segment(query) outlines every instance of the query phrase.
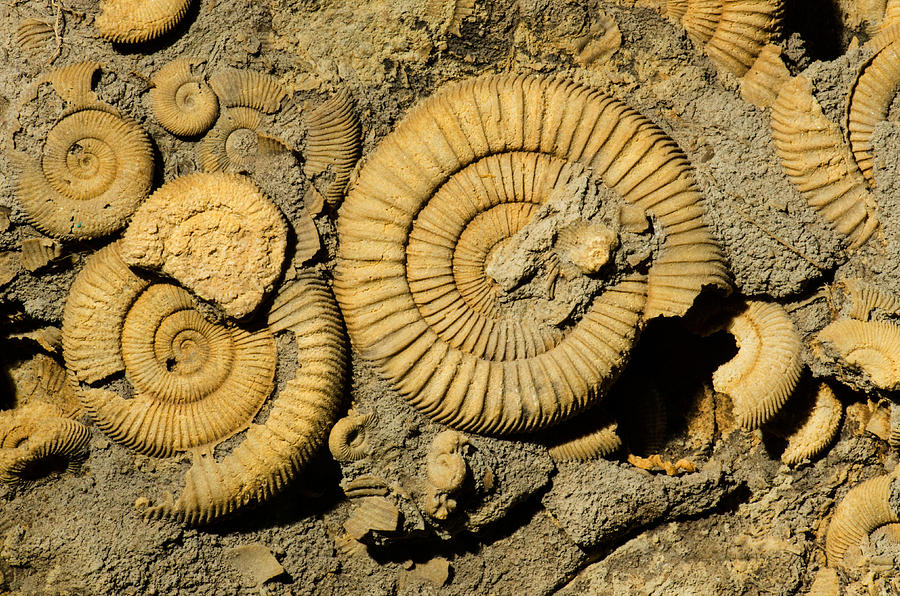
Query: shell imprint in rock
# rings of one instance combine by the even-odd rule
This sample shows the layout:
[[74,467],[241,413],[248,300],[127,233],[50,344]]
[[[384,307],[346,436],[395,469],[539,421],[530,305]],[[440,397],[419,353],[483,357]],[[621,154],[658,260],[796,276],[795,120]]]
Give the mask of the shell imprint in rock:
[[571,46],[575,60],[581,66],[586,67],[595,62],[603,63],[609,60],[621,46],[622,36],[617,24],[611,17],[604,13],[599,13],[592,23],[588,33],[573,40]]
[[848,136],[854,157],[862,173],[870,184],[874,184],[873,168],[874,164],[872,137],[877,124],[887,119],[891,104],[900,86],[900,40],[886,45],[883,49],[876,53],[868,64],[864,65],[851,91],[847,119]]
[[80,381],[100,380],[123,369],[134,388],[134,398],[125,400],[109,390],[81,387],[79,398],[100,429],[119,442],[149,455],[160,456],[220,442],[246,427],[273,389],[276,356],[273,336],[266,330],[249,332],[235,326],[210,323],[197,309],[193,299],[185,290],[166,283],[149,284],[131,273],[119,256],[116,243],[91,256],[71,287],[63,318],[63,350],[66,363]]
[[869,479],[852,488],[837,507],[830,523],[826,538],[826,553],[828,567],[835,567],[841,565],[845,552],[852,546],[857,545],[874,530],[885,524],[900,522],[897,512],[892,509],[890,503],[891,486],[896,477],[892,474]]
[[581,461],[604,457],[613,453],[621,447],[622,441],[618,433],[618,423],[600,406],[581,414],[578,418],[554,431],[552,438],[545,442],[549,449],[550,456],[556,461]]
[[99,109],[85,109],[66,115],[51,128],[45,140],[40,160],[23,157],[19,162],[20,171],[16,193],[31,223],[43,232],[62,239],[94,238],[110,234],[124,227],[127,221],[150,191],[153,173],[153,158],[149,138],[138,124]]
[[[369,156],[341,209],[338,227],[340,241],[335,287],[354,344],[413,405],[435,420],[463,430],[500,434],[545,428],[581,410],[603,394],[624,363],[641,321],[661,315],[681,316],[704,286],[730,286],[721,253],[703,220],[705,212],[685,156],[659,128],[620,102],[579,85],[558,79],[524,76],[486,76],[449,85],[416,107]],[[639,276],[628,277],[599,295],[568,332],[542,327],[532,320],[507,319],[495,309],[497,289],[485,273],[485,262],[494,247],[520,230],[551,193],[564,186],[584,165],[626,201],[654,215],[667,239],[646,280]]]
[[28,270],[33,272],[40,269],[61,256],[61,246],[56,242],[50,239],[41,237],[42,238],[28,238],[21,241],[21,261],[23,266]]
[[253,156],[260,153],[260,134],[258,130],[262,122],[262,115],[257,109],[239,107],[226,110],[216,124],[204,137],[198,146],[198,161],[205,172],[223,172],[234,173],[248,170]]
[[217,303],[229,317],[241,317],[251,313],[271,289],[280,274],[286,248],[287,227],[281,213],[249,179],[238,175],[197,173],[175,179],[160,188],[139,208],[124,235],[120,248],[123,260],[130,265],[160,269],[202,298]]
[[251,425],[243,441],[220,462],[209,455],[198,457],[185,476],[186,488],[177,500],[162,503],[147,510],[150,517],[168,516],[193,524],[206,523],[246,506],[265,501],[282,490],[324,444],[340,409],[347,355],[340,315],[328,285],[312,273],[302,273],[277,295],[269,315],[269,327],[272,332],[289,330],[294,334],[299,365],[296,375],[275,398],[265,423]]
[[286,97],[287,93],[275,77],[253,71],[230,68],[226,68],[216,71],[209,79],[209,83],[222,105],[226,107],[245,107],[268,113],[273,113],[279,110],[282,100]]
[[453,0],[453,11],[448,28],[449,33],[456,36],[460,36],[460,27],[464,19],[472,15],[475,9],[475,0]]
[[815,393],[812,408],[801,425],[792,433],[786,437],[787,445],[781,457],[782,462],[788,465],[796,465],[807,459],[811,459],[819,455],[833,441],[839,430],[843,414],[843,406],[826,383],[821,383]]
[[816,338],[817,347],[832,347],[841,361],[864,372],[878,388],[892,391],[900,388],[900,326],[884,321],[860,321],[848,319],[840,319],[831,323],[819,332]]
[[141,43],[164,35],[175,27],[187,13],[191,0],[101,0],[100,5],[100,13],[94,20],[95,25],[103,38],[116,43]]
[[361,150],[361,127],[352,101],[348,93],[343,90],[312,111],[306,121],[307,135],[304,170],[306,174],[311,177],[331,170],[333,178],[324,194],[325,200],[332,205],[337,204],[343,196],[348,182]]
[[26,52],[37,53],[55,37],[54,27],[48,22],[33,18],[29,18],[22,21],[16,31],[16,45]]
[[844,311],[847,317],[862,321],[868,321],[875,314],[885,314],[896,315],[900,314],[900,301],[893,295],[883,290],[871,283],[861,279],[847,279],[836,283],[843,290],[846,310]]
[[218,99],[203,78],[192,73],[191,68],[198,61],[184,58],[173,60],[162,68],[153,76],[150,97],[153,113],[162,126],[171,133],[181,136],[195,136],[207,131],[215,122],[219,113]]
[[356,461],[367,457],[371,452],[371,447],[367,434],[367,428],[371,426],[375,419],[375,414],[351,414],[339,420],[330,431],[328,442],[329,449],[335,459],[340,462]]
[[801,75],[784,84],[772,109],[771,123],[775,147],[787,176],[810,206],[817,210],[840,233],[848,237],[851,248],[857,248],[866,242],[878,227],[875,202],[869,192],[866,181],[858,169],[838,127],[825,116],[820,105],[813,95],[811,82]]
[[17,405],[22,405],[34,402],[44,402],[60,409],[62,416],[73,418],[77,415],[81,407],[66,371],[57,361],[47,355],[38,353],[29,360],[10,371],[12,377],[15,384],[15,396]]
[[793,391],[799,379],[802,368],[801,351],[802,345],[800,336],[785,310],[778,304],[759,301],[748,301],[747,307],[730,321],[726,329],[735,339],[739,349],[734,358],[719,367],[713,374],[713,384],[716,391],[729,395],[733,402],[736,420],[743,429],[756,429],[778,412]]
[[78,461],[87,447],[90,437],[90,430],[80,423],[64,417],[62,411],[55,407],[41,402],[34,402],[13,410],[0,413],[0,482],[14,483],[32,478],[41,471],[41,466],[59,459],[68,460],[70,466]]
[[99,100],[93,89],[94,75],[101,67],[100,62],[90,61],[68,65],[52,70],[40,79],[40,83],[47,82],[51,83],[55,92],[67,103],[71,105],[73,111],[84,108],[94,108],[117,115],[113,109]]

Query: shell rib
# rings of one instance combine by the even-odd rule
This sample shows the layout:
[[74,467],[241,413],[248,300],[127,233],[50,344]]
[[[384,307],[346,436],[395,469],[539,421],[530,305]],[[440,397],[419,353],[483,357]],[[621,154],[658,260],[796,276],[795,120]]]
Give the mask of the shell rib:
[[243,317],[254,310],[279,277],[286,249],[287,226],[281,213],[249,179],[238,175],[198,173],[174,179],[158,189],[137,211],[121,242],[120,249],[123,260],[129,265],[160,269],[202,298],[217,303],[229,317]]
[[851,249],[858,248],[868,240],[878,227],[875,202],[870,194],[865,180],[854,163],[848,147],[843,140],[839,128],[825,116],[820,105],[812,94],[812,86],[809,80],[801,75],[784,84],[772,110],[771,123],[776,150],[788,177],[810,206],[817,210],[837,231],[848,238]]
[[885,524],[900,522],[897,512],[892,510],[890,503],[891,485],[895,479],[895,475],[886,475],[867,480],[852,488],[837,507],[830,523],[826,538],[826,553],[828,567],[835,567],[841,565],[846,551],[852,546],[857,545],[874,530]]
[[26,52],[36,53],[43,49],[48,42],[55,37],[54,27],[48,22],[32,18],[29,18],[22,21],[16,31],[16,45]]
[[171,133],[181,136],[196,136],[208,130],[215,122],[219,113],[218,98],[202,78],[191,73],[191,66],[197,62],[191,59],[181,58],[171,62],[159,70],[152,78],[153,86],[150,91],[150,97],[153,113],[162,126]]
[[93,83],[95,72],[101,68],[101,63],[93,61],[86,61],[54,69],[42,77],[41,82],[47,82],[51,83],[56,93],[67,103],[75,109],[90,107],[116,114],[109,106],[99,101],[93,90]]
[[218,71],[209,78],[209,83],[222,105],[226,107],[245,107],[268,113],[273,113],[279,110],[282,100],[286,97],[287,93],[275,77],[252,71],[230,68],[226,68]]
[[787,437],[787,445],[781,457],[782,462],[788,465],[796,465],[807,459],[811,459],[819,455],[833,441],[839,430],[843,412],[842,404],[835,396],[833,392],[826,384],[822,383],[816,392],[813,407],[800,427]]
[[[780,31],[782,15],[782,0],[723,0],[722,11],[714,32],[704,47],[706,54],[719,66],[741,77],[751,68],[764,47],[775,40]],[[682,23],[689,17],[689,13],[682,19]]]
[[848,135],[853,154],[860,170],[870,185],[874,185],[874,158],[872,142],[872,135],[877,124],[886,120],[891,103],[900,87],[900,43],[894,42],[888,44],[875,55],[868,64],[863,67],[851,91],[847,122]]
[[361,415],[357,414],[351,414],[339,420],[330,431],[328,442],[329,449],[333,457],[340,462],[356,461],[365,458],[370,454],[371,450],[366,430],[373,422],[375,418],[374,414]]
[[840,281],[837,285],[841,287],[844,293],[845,305],[849,300],[849,307],[845,312],[846,316],[862,321],[868,321],[873,314],[900,314],[900,299],[884,291],[873,284],[861,279],[849,279]]
[[878,388],[892,391],[900,388],[900,326],[884,321],[860,321],[849,319],[840,319],[831,323],[819,332],[815,340],[819,345],[828,344],[836,351],[840,359],[851,366],[862,370]]
[[[689,37],[696,44],[703,45],[710,41],[715,33],[723,12],[723,0],[689,0],[683,5],[684,11],[679,18],[681,23]],[[677,14],[682,9],[678,8],[670,14]]]
[[165,34],[174,28],[182,19],[189,9],[191,0],[102,0],[100,4],[100,13],[95,19],[95,25],[103,38],[116,43],[140,43],[154,39]]
[[576,419],[573,424],[561,427],[552,440],[547,443],[550,456],[556,461],[582,461],[607,456],[618,450],[623,444],[618,432],[618,423],[609,416],[605,411],[595,408]]
[[63,417],[62,412],[56,408],[45,403],[35,402],[11,411],[0,413],[0,482],[15,483],[30,479],[36,467],[47,461],[57,459],[69,460],[71,465],[80,459],[87,447],[90,437],[90,430],[79,422]]
[[70,418],[76,417],[80,410],[80,406],[72,384],[65,369],[54,359],[44,354],[38,353],[20,366],[13,369],[10,372],[15,384],[15,395],[17,404],[27,404],[33,402],[42,402],[58,408],[62,416]]
[[781,48],[773,44],[768,44],[762,50],[752,67],[741,80],[741,98],[761,108],[770,107],[775,103],[781,88],[792,77],[781,58]]
[[227,110],[215,125],[204,137],[198,147],[198,160],[203,170],[207,172],[239,172],[248,168],[251,155],[246,153],[239,147],[240,137],[235,134],[244,131],[250,131],[256,138],[256,153],[259,153],[259,129],[262,117],[259,111],[249,108],[238,107]]
[[725,329],[734,336],[739,349],[734,358],[719,367],[713,374],[713,384],[716,391],[729,395],[733,401],[735,416],[740,426],[746,429],[756,429],[777,413],[794,390],[802,371],[801,348],[801,339],[790,318],[783,308],[777,304],[750,300],[746,309],[732,319]]
[[324,194],[325,200],[333,205],[338,203],[343,196],[361,149],[361,127],[355,112],[354,105],[348,93],[343,90],[311,112],[306,122],[308,129],[305,156],[305,171],[308,176],[315,176],[330,170],[333,174],[333,179]]
[[346,349],[339,312],[327,284],[312,274],[306,272],[284,288],[275,299],[269,319],[271,332],[288,329],[294,334],[300,366],[296,375],[276,397],[265,423],[251,425],[243,441],[219,463],[210,456],[198,457],[185,477],[185,489],[177,500],[162,503],[147,510],[149,517],[169,516],[190,524],[207,523],[251,504],[263,502],[281,491],[325,443],[330,428],[338,416],[346,361]]
[[[624,104],[571,82],[539,77],[487,76],[450,85],[415,108],[369,157],[341,210],[338,226],[340,241],[335,287],[354,344],[366,358],[374,361],[402,395],[431,418],[463,430],[500,434],[541,429],[584,409],[618,375],[642,318],[683,315],[703,286],[727,287],[729,283],[721,253],[703,220],[704,210],[686,159],[661,130]],[[628,201],[656,216],[667,237],[660,256],[651,269],[647,281],[636,277],[622,281],[597,297],[587,313],[567,333],[542,331],[531,321],[506,320],[492,312],[490,287],[479,261],[486,245],[515,233],[527,220],[523,213],[538,206],[582,164]],[[474,229],[488,230],[492,236],[475,235]]]
[[110,234],[122,228],[138,206],[149,193],[153,172],[152,150],[146,133],[135,123],[101,110],[87,109],[67,115],[49,130],[40,160],[21,158],[16,194],[31,223],[43,232],[62,239],[94,238]]

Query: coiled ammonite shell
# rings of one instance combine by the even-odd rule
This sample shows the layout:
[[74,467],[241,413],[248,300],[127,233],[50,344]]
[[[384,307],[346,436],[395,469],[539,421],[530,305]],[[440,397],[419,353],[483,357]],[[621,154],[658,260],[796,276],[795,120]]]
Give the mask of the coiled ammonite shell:
[[187,13],[191,0],[102,0],[100,4],[100,14],[95,17],[94,23],[101,35],[107,40],[118,43],[141,43],[163,35],[175,27]]
[[307,175],[311,177],[331,170],[333,178],[324,194],[324,198],[331,204],[336,204],[342,198],[353,169],[359,157],[361,146],[361,127],[355,112],[354,105],[346,91],[342,91],[311,112],[305,123],[308,127],[304,168]]
[[205,172],[221,172],[236,173],[249,171],[254,157],[265,152],[264,139],[274,140],[269,137],[264,137],[258,130],[262,122],[262,114],[256,109],[238,107],[226,110],[215,125],[203,138],[198,147],[198,161]]
[[733,318],[725,329],[734,336],[739,349],[734,358],[719,367],[713,374],[713,384],[716,391],[727,394],[733,399],[735,417],[740,426],[746,429],[755,429],[770,419],[780,410],[797,385],[803,365],[801,358],[801,338],[785,310],[778,304],[759,301],[750,301],[745,310]]
[[91,256],[71,288],[63,319],[63,347],[66,363],[79,380],[102,379],[123,369],[134,390],[134,397],[126,400],[111,391],[81,387],[79,399],[100,428],[118,442],[151,455],[160,456],[220,442],[248,425],[273,389],[276,356],[273,336],[267,329],[251,332],[235,326],[211,323],[197,309],[194,299],[183,289],[167,283],[150,283],[141,280],[121,261],[116,243]]
[[839,319],[824,327],[816,337],[814,347],[819,349],[826,348],[832,349],[841,361],[864,372],[876,387],[891,391],[900,388],[900,326],[886,321],[860,321],[849,319]]
[[191,67],[195,60],[181,58],[171,62],[158,71],[152,79],[154,86],[150,91],[150,96],[153,112],[163,127],[171,133],[181,136],[193,136],[203,133],[214,124],[219,113],[218,99],[202,77],[192,74]]
[[[364,357],[374,361],[402,395],[434,420],[465,430],[501,434],[545,428],[583,409],[603,393],[623,365],[641,321],[661,315],[681,316],[704,286],[728,287],[729,282],[720,250],[703,221],[704,210],[686,159],[671,140],[652,123],[617,100],[565,80],[523,76],[486,76],[450,85],[414,109],[368,158],[341,210],[338,226],[340,242],[335,288],[353,342]],[[494,249],[519,231],[546,200],[584,170],[621,197],[655,217],[666,239],[646,278],[636,274],[621,279],[596,297],[582,316],[566,330],[537,321],[505,316],[498,309],[500,288],[486,274],[485,265]]]
[[197,173],[175,179],[162,186],[138,209],[122,240],[120,248],[123,260],[130,265],[160,269],[202,298],[217,303],[229,317],[241,317],[253,312],[280,274],[286,248],[287,228],[282,214],[249,179],[238,175]]
[[367,457],[371,452],[371,446],[367,434],[367,428],[371,426],[375,418],[374,414],[358,414],[352,413],[336,422],[329,435],[328,445],[333,457],[340,462],[356,461]]
[[64,417],[62,411],[55,407],[41,402],[34,402],[16,409],[0,413],[0,482],[13,483],[31,479],[39,472],[42,465],[51,463],[55,460],[67,461],[70,467],[78,461],[87,447],[90,437],[90,430],[81,423]]
[[99,109],[84,109],[65,116],[48,132],[40,160],[22,158],[19,164],[21,171],[18,179],[17,196],[32,224],[49,235],[66,239],[94,238],[110,234],[122,228],[138,206],[149,193],[153,174],[152,150],[146,133],[135,123]]
[[893,510],[890,503],[891,485],[896,479],[895,473],[869,479],[852,488],[837,507],[830,523],[826,538],[826,551],[828,567],[840,566],[846,552],[851,546],[856,545],[877,528],[886,524],[900,522],[898,512]]
[[788,177],[810,206],[817,210],[838,232],[848,237],[851,249],[861,247],[878,228],[875,201],[870,195],[866,182],[855,163],[837,125],[825,116],[820,105],[813,95],[811,82],[803,76],[798,76],[783,85],[772,109],[771,123],[776,150]]
[[269,327],[272,332],[291,330],[296,341],[299,366],[296,376],[274,398],[274,403],[264,424],[251,424],[243,441],[221,461],[216,461],[211,454],[196,458],[193,466],[186,474],[184,491],[177,500],[162,503],[147,510],[150,517],[168,516],[193,524],[206,523],[244,507],[265,501],[281,491],[310,460],[324,444],[341,407],[341,395],[346,363],[346,348],[339,312],[327,284],[312,273],[302,273],[277,295],[269,315]]

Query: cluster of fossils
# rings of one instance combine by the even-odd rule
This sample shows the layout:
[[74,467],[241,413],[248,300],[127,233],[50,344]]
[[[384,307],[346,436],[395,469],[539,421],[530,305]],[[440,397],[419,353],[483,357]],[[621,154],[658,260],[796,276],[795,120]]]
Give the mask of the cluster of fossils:
[[[201,62],[183,57],[157,71],[150,94],[154,117],[171,134],[196,139],[202,172],[174,178],[153,191],[153,149],[148,134],[93,92],[96,63],[79,63],[50,71],[35,87],[48,84],[66,106],[47,130],[40,155],[17,154],[17,197],[33,226],[48,236],[21,248],[28,269],[38,269],[59,253],[59,242],[119,236],[90,256],[68,292],[60,335],[45,330],[36,341],[62,354],[65,366],[41,354],[18,373],[19,405],[0,414],[0,478],[11,482],[29,478],[49,459],[76,464],[87,449],[91,431],[78,420],[85,413],[99,430],[130,449],[159,458],[190,451],[193,460],[180,496],[157,503],[144,502],[145,514],[204,524],[268,499],[284,488],[325,443],[336,460],[347,463],[369,455],[366,433],[375,416],[353,410],[340,419],[348,355],[344,327],[353,345],[408,402],[433,421],[453,428],[436,436],[427,459],[422,509],[438,524],[458,511],[471,467],[466,432],[520,438],[527,433],[544,443],[557,461],[611,455],[623,442],[603,402],[648,322],[659,317],[685,317],[702,291],[720,295],[723,312],[690,326],[700,335],[725,331],[736,339],[737,354],[712,374],[713,389],[730,397],[738,426],[784,436],[783,463],[795,466],[818,456],[835,440],[844,407],[825,380],[800,398],[804,343],[785,308],[773,302],[723,297],[733,290],[726,258],[706,220],[703,200],[688,159],[660,127],[616,98],[572,82],[545,76],[490,74],[446,85],[412,109],[357,168],[361,130],[350,97],[343,91],[309,112],[303,150],[261,130],[263,118],[282,109],[288,94],[273,76],[229,68],[204,76]],[[786,174],[811,206],[856,248],[877,238],[872,136],[900,85],[900,3],[892,2],[848,99],[846,134],[824,115],[805,76],[790,76],[778,45],[782,7],[778,0],[670,0],[664,10],[719,67],[740,77],[744,99],[771,110],[773,137]],[[808,349],[838,372],[889,393],[900,387],[900,299],[862,280],[846,279],[834,284],[838,317],[818,333]],[[828,566],[839,566],[847,549],[880,525],[900,522],[889,502],[899,483],[893,474],[866,481],[851,490],[834,512],[826,543]],[[185,14],[189,1],[105,2],[95,25],[104,37],[119,43],[139,43],[170,31]],[[302,213],[291,222],[246,174],[258,160],[301,153],[306,175],[327,180],[304,196]],[[395,531],[399,513],[379,479],[361,476],[344,489],[363,501],[345,525],[347,548],[354,548],[370,530]],[[320,250],[314,218],[340,205],[334,289],[310,264],[286,279],[285,262],[306,263]],[[297,375],[276,392],[277,335],[290,332],[296,344]],[[691,461],[669,462],[655,454],[628,457],[637,466],[679,474],[697,471]],[[598,56],[613,38],[607,22],[576,48],[583,61]],[[890,445],[900,447],[900,407],[890,405]],[[456,30],[473,5],[455,4]],[[19,28],[26,41],[40,35],[34,22]],[[236,436],[223,458],[213,448]],[[785,420],[786,403],[806,404]]]

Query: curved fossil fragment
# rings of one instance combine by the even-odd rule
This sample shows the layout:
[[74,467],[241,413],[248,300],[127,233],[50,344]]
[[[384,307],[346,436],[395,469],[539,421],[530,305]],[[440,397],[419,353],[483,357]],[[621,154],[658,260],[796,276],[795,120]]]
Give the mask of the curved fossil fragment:
[[765,46],[775,40],[780,32],[783,8],[781,0],[723,0],[721,13],[714,32],[704,47],[706,54],[718,65],[738,76],[743,76],[753,65]]
[[839,360],[864,372],[878,388],[892,391],[900,388],[900,326],[884,321],[860,321],[849,319],[840,319],[831,323],[821,330],[816,337],[816,347],[832,348]]
[[[704,211],[685,158],[661,130],[622,103],[570,82],[540,77],[487,76],[450,85],[415,108],[369,157],[343,205],[338,224],[340,243],[335,288],[352,340],[410,402],[432,418],[462,430],[500,434],[544,428],[586,408],[618,374],[642,319],[685,313],[703,286],[729,286],[720,251],[703,221]],[[668,238],[646,281],[639,276],[624,279],[595,298],[587,313],[566,332],[528,321],[506,319],[495,310],[497,289],[483,270],[491,248],[517,232],[554,190],[565,185],[584,165],[626,201],[657,217]]]
[[71,105],[74,109],[93,108],[109,112],[116,115],[114,111],[106,104],[101,103],[93,91],[94,74],[101,68],[101,63],[94,61],[85,61],[54,69],[42,77],[40,82],[50,82],[57,94],[67,103]]
[[342,198],[353,169],[359,157],[361,148],[361,125],[356,115],[354,103],[345,89],[341,91],[311,112],[306,122],[308,132],[305,153],[305,171],[308,176],[315,176],[330,171],[334,177],[324,194],[325,200],[334,206]]
[[838,232],[848,237],[851,250],[865,244],[878,227],[875,202],[869,192],[866,181],[859,171],[838,127],[825,116],[820,105],[813,95],[811,82],[801,75],[784,84],[772,109],[771,123],[776,150],[788,177],[810,206],[817,210]]
[[622,440],[618,432],[618,422],[601,408],[594,408],[572,422],[559,428],[554,434],[552,440],[546,442],[551,457],[556,461],[583,461],[607,456],[618,450],[622,445]]
[[722,15],[723,7],[723,0],[688,0],[681,3],[670,3],[670,16],[677,16],[690,39],[695,43],[702,45],[710,41],[716,31],[717,27]]
[[74,387],[69,381],[66,371],[58,362],[49,356],[38,353],[26,362],[10,371],[15,385],[16,402],[19,406],[35,402],[41,402],[52,405],[60,410],[60,415],[69,418],[74,418],[80,410],[80,404],[75,394]]
[[337,421],[331,430],[328,439],[328,447],[333,457],[340,462],[356,461],[366,457],[372,452],[367,435],[367,429],[375,420],[375,414],[351,414]]
[[426,458],[426,483],[424,508],[426,513],[435,519],[444,520],[457,508],[457,495],[462,490],[470,470],[463,454],[469,441],[461,434],[453,430],[445,430],[438,434],[433,440]]
[[55,37],[54,27],[48,22],[33,18],[28,18],[21,22],[16,31],[16,43],[18,47],[27,52],[36,53],[40,51],[49,41]]
[[17,161],[20,169],[16,193],[30,221],[35,227],[52,236],[65,239],[95,238],[112,233],[122,228],[140,203],[149,194],[153,170],[152,150],[147,135],[137,124],[101,110],[87,109],[67,115],[49,130],[40,160],[23,157]]
[[305,273],[284,287],[276,297],[270,313],[269,328],[272,332],[291,330],[296,341],[299,366],[297,374],[274,399],[274,403],[264,424],[252,424],[242,442],[220,462],[209,455],[198,456],[185,476],[185,489],[178,499],[147,508],[149,517],[172,517],[191,524],[206,523],[244,507],[265,501],[281,491],[326,442],[328,432],[338,415],[346,360],[346,349],[340,315],[327,284],[312,273]]
[[248,169],[252,155],[259,153],[260,137],[259,129],[262,119],[260,112],[254,109],[238,107],[225,111],[213,128],[205,135],[198,147],[198,159],[203,170],[207,172],[238,172]]
[[287,93],[275,77],[254,71],[231,68],[225,68],[215,72],[209,79],[209,83],[222,105],[226,107],[244,107],[268,113],[273,113],[279,110],[282,100],[286,97]]
[[22,265],[28,270],[33,272],[40,269],[61,256],[61,246],[56,242],[50,239],[42,237],[26,238],[21,241],[21,257]]
[[248,178],[224,173],[196,173],[170,181],[157,190],[136,212],[121,242],[120,249],[123,260],[130,265],[160,269],[202,298],[217,303],[229,317],[241,317],[253,312],[280,274],[286,248],[286,224],[280,212]]
[[159,70],[152,78],[153,86],[150,91],[150,97],[153,113],[162,126],[171,133],[181,136],[195,136],[207,131],[215,122],[219,113],[218,99],[203,78],[192,73],[191,66],[197,62],[191,59],[181,58],[172,61]]
[[575,60],[578,64],[585,67],[595,62],[603,63],[610,59],[621,46],[622,36],[617,24],[610,16],[604,13],[599,13],[593,21],[587,34],[572,40],[571,45]]
[[791,77],[790,73],[781,58],[781,48],[773,44],[768,44],[762,50],[753,65],[741,80],[741,96],[744,100],[762,108],[770,107],[775,103],[781,88]]
[[876,125],[881,122],[887,120],[888,111],[895,96],[900,87],[900,43],[893,41],[876,53],[868,63],[863,66],[851,90],[847,116],[847,126],[849,142],[858,167],[870,185],[874,185],[874,159],[872,137]]
[[472,15],[475,9],[475,0],[452,0],[453,4],[453,11],[448,28],[449,33],[455,36],[460,36],[460,27],[464,19]]
[[896,477],[892,474],[873,478],[863,482],[851,489],[837,507],[830,523],[826,538],[826,553],[828,567],[840,566],[848,548],[858,544],[875,529],[886,524],[900,522],[900,515],[890,507],[891,486]]
[[730,321],[725,330],[734,336],[739,349],[734,358],[719,367],[713,374],[713,385],[716,391],[729,395],[733,401],[735,417],[740,426],[746,429],[756,429],[778,412],[795,388],[802,370],[801,350],[802,345],[800,336],[785,310],[778,304],[759,301],[748,301],[747,307]]
[[64,417],[58,408],[42,402],[34,402],[13,410],[0,413],[0,482],[14,483],[31,479],[37,475],[45,465],[61,460],[68,462],[70,468],[78,463],[88,444],[90,437],[90,430],[80,423]]
[[873,284],[861,279],[847,279],[836,283],[843,290],[846,310],[844,312],[848,317],[862,321],[868,321],[875,314],[900,314],[900,299],[886,292]]
[[182,19],[189,9],[191,0],[101,0],[100,5],[100,14],[96,16],[94,22],[102,37],[112,42],[132,44],[145,42],[161,36],[173,29]]
[[795,465],[807,459],[811,459],[817,456],[833,441],[839,430],[843,414],[843,407],[827,384],[821,383],[816,391],[811,410],[802,425],[787,437],[787,445],[781,456],[782,462],[788,465]]

